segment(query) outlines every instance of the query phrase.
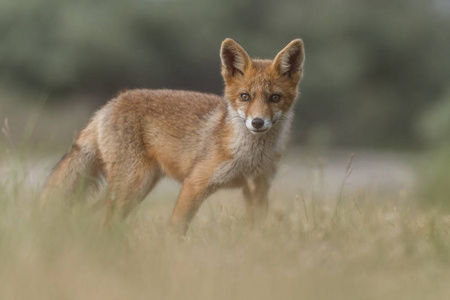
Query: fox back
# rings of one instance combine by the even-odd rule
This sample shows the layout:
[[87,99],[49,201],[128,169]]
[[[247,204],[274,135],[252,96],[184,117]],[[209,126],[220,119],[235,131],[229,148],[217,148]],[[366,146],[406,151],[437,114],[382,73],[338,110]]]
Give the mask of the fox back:
[[304,56],[303,41],[293,40],[272,60],[252,60],[241,46],[231,39],[225,39],[221,48],[222,73],[225,83],[224,97],[196,92],[165,90],[134,90],[119,94],[96,113],[89,124],[82,130],[71,149],[54,168],[43,191],[42,198],[46,199],[55,192],[73,195],[79,185],[96,185],[96,179],[102,176],[106,179],[106,196],[99,200],[107,209],[107,223],[115,216],[125,216],[149,193],[162,177],[167,176],[182,183],[182,187],[170,221],[171,228],[185,233],[189,223],[205,198],[217,189],[225,187],[239,187],[243,189],[248,214],[251,221],[267,211],[267,194],[279,160],[284,150],[293,118],[294,103],[297,97],[297,86],[302,77]]

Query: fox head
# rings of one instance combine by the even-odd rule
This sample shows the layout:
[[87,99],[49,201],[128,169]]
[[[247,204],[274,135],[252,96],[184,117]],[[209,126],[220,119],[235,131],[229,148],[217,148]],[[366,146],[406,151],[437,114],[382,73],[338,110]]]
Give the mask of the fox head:
[[302,40],[298,39],[292,41],[283,49],[279,52],[273,60],[267,60],[251,59],[244,49],[232,39],[225,39],[221,46],[222,75],[225,82],[225,96],[237,117],[243,120],[248,130],[255,134],[260,134],[268,131],[290,111],[297,96],[297,86],[302,77],[305,53]]

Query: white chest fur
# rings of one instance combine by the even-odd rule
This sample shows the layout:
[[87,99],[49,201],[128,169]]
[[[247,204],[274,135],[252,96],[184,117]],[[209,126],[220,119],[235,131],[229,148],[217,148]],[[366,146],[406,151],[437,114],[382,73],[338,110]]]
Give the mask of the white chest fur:
[[262,174],[266,176],[271,177],[275,174],[278,161],[284,150],[287,142],[289,131],[292,122],[293,112],[288,112],[283,120],[274,124],[272,128],[266,133],[256,135],[250,132],[246,127],[244,123],[234,117],[234,137],[230,147],[233,154],[233,159],[222,163],[218,167],[212,179],[212,184],[226,184],[239,177],[255,177]]

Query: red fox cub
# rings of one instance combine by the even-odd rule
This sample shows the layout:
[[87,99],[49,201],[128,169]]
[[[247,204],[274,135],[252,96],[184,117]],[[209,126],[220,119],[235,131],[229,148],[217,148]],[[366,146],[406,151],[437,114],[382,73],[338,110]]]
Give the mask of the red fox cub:
[[285,148],[294,114],[294,106],[297,95],[297,86],[301,79],[305,54],[302,40],[298,39],[292,41],[271,60],[251,59],[244,49],[232,39],[227,39],[222,42],[220,53],[225,88],[224,97],[197,92],[166,90],[132,90],[120,94],[95,113],[89,124],[82,130],[71,148],[54,168],[49,178],[42,195],[44,199],[53,191],[58,190],[67,195],[73,194],[81,182],[92,183],[102,175],[106,180],[105,204],[108,218],[112,215],[126,216],[155,186],[162,177],[167,176],[182,183],[182,187],[170,220],[171,227],[185,234],[190,222],[206,197],[220,188],[243,188],[248,216],[252,219],[258,214],[264,215],[268,206],[267,194],[281,156]]

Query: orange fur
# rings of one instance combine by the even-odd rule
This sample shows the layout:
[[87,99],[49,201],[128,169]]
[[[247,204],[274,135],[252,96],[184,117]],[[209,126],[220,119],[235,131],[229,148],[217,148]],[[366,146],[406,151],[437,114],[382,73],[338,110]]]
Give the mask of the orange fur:
[[[226,39],[221,46],[222,72],[225,82],[225,97],[197,92],[166,90],[133,90],[120,93],[96,113],[86,128],[82,130],[71,149],[54,168],[41,196],[46,199],[52,191],[59,190],[66,194],[73,194],[80,182],[89,182],[102,175],[106,178],[107,193],[105,201],[109,216],[116,214],[126,216],[152,189],[162,177],[167,176],[183,183],[182,188],[170,221],[173,228],[186,232],[189,223],[205,198],[219,188],[230,187],[242,187],[245,197],[249,216],[252,220],[258,211],[263,214],[267,209],[267,194],[279,160],[284,150],[293,116],[293,105],[297,96],[297,86],[302,76],[304,56],[303,42],[295,39],[279,53],[274,60],[252,60],[241,46],[231,39]],[[280,95],[279,102],[271,101],[273,94]],[[242,101],[242,94],[248,94],[249,101]],[[258,120],[260,128],[254,127]]]

